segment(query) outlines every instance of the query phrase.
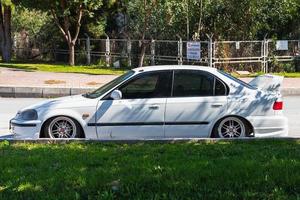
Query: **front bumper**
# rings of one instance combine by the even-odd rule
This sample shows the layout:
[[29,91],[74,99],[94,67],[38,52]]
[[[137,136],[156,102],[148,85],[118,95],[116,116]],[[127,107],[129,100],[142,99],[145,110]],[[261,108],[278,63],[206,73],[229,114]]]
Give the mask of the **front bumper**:
[[257,137],[287,137],[288,135],[288,119],[284,116],[282,115],[278,116],[274,115],[276,116],[252,116],[247,118],[252,125],[254,130],[254,136]]
[[40,130],[41,126],[41,121],[37,120],[28,121],[24,121],[15,119],[11,119],[9,123],[9,127],[10,131],[15,139],[38,139],[39,137]]

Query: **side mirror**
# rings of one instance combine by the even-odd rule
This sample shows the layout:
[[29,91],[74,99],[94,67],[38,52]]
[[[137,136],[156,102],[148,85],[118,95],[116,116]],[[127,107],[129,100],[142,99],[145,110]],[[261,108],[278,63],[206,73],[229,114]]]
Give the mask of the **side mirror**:
[[114,90],[110,95],[110,96],[113,100],[117,100],[122,99],[122,92],[119,90]]

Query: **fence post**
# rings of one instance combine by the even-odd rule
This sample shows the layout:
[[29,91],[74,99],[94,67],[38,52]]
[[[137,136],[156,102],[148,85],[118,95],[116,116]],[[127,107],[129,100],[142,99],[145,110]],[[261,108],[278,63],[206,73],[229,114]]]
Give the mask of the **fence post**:
[[132,44],[130,38],[128,38],[127,41],[127,52],[128,62],[128,66],[131,67],[132,66],[131,55]]
[[182,53],[183,47],[182,39],[183,38],[179,37],[178,46],[178,65],[182,65],[183,63],[183,51]]
[[212,39],[210,36],[209,41],[209,66],[212,67],[213,67],[212,58],[213,46]]
[[216,43],[215,40],[212,44],[212,59],[211,57],[212,61],[212,67],[216,68],[214,67],[216,67],[215,64],[215,55],[216,47],[215,49],[216,45]]
[[265,73],[268,73],[269,69],[268,68],[268,61],[269,47],[268,42],[269,44],[269,40],[267,38],[266,42],[266,46],[265,57]]
[[151,47],[150,45],[151,51],[151,64],[152,66],[155,65],[155,41],[153,38],[151,41]]
[[262,63],[263,61],[262,68],[262,72],[267,73],[268,71],[268,44],[269,40],[267,38],[267,33],[264,37],[262,48],[263,48],[262,55],[263,59]]
[[91,57],[90,42],[90,37],[86,34],[84,35],[87,37],[86,40],[86,53],[87,65],[90,65],[91,63]]
[[214,67],[213,60],[213,38],[212,40],[213,36],[212,34],[211,36],[207,34],[205,35],[209,38],[208,47],[208,53],[209,65],[210,67]]
[[261,44],[261,59],[262,57],[261,66],[261,70],[263,73],[265,66],[265,51],[264,53],[265,49],[265,39],[264,39]]
[[110,40],[108,35],[105,36],[107,36],[106,41],[106,49],[105,54],[106,62],[106,66],[109,67],[110,65]]

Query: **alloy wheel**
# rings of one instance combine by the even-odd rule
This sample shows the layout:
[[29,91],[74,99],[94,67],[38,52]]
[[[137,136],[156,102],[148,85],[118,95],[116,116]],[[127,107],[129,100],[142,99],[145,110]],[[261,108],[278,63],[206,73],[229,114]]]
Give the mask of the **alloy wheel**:
[[53,119],[50,124],[48,130],[49,136],[52,138],[75,138],[76,134],[76,125],[73,120],[67,117],[58,117],[54,119]]
[[245,135],[246,129],[244,124],[243,121],[238,118],[234,117],[229,117],[224,119],[220,122],[220,123],[218,127],[218,133],[219,137],[224,138],[230,138],[245,137]]

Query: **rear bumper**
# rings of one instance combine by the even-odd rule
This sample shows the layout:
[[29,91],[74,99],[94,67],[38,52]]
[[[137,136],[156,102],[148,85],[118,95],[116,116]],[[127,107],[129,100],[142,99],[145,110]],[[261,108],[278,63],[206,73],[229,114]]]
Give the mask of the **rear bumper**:
[[280,115],[282,116],[252,116],[247,118],[252,125],[254,130],[254,136],[257,137],[284,137],[288,136],[288,119],[284,116]]
[[9,127],[10,131],[15,139],[38,139],[39,137],[40,129],[41,125],[41,121],[36,120],[32,121],[24,121],[13,119],[9,121]]

